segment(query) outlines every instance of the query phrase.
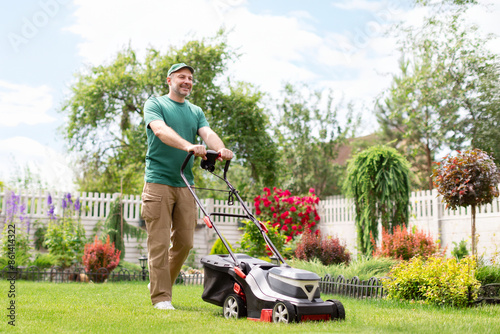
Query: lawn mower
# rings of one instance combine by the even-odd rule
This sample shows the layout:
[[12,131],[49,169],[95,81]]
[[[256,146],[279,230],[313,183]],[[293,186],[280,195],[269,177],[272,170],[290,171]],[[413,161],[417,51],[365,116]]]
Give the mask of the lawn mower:
[[[214,212],[207,212],[194,190],[199,188],[190,185],[184,175],[184,170],[192,156],[194,152],[188,154],[181,168],[181,176],[191,192],[197,204],[204,215],[203,219],[208,228],[213,228],[226,248],[229,254],[204,256],[201,260],[204,270],[204,290],[201,298],[207,302],[223,307],[223,313],[226,318],[236,318],[245,317],[249,319],[258,321],[284,323],[299,322],[309,320],[345,320],[345,311],[341,302],[337,300],[329,300],[323,301],[320,297],[319,281],[320,277],[315,273],[290,267],[267,235],[268,230],[266,225],[256,219],[227,178],[230,160],[226,161],[223,171],[223,177],[214,172],[219,153],[211,150],[207,150],[207,159],[201,161],[200,167],[225,182],[227,189],[218,191],[228,192],[228,204],[234,204],[236,198],[245,214],[237,214]],[[240,253],[234,253],[212,219],[216,216],[235,217],[253,222],[257,227],[273,255],[277,263],[272,263]]]

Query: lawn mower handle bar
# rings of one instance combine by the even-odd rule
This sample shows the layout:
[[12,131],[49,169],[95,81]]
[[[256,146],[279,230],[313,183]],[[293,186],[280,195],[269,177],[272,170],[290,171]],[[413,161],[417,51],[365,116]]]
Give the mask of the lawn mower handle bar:
[[[196,202],[203,213],[205,222],[208,226],[213,228],[225,246],[233,260],[236,266],[240,266],[239,262],[220,231],[211,219],[211,215],[224,216],[224,215],[229,216],[245,218],[252,220],[252,222],[256,224],[261,234],[269,247],[277,258],[283,265],[288,266],[282,256],[276,248],[263,229],[259,221],[254,216],[241,198],[238,192],[227,179],[227,174],[231,160],[226,160],[224,171],[223,179],[231,192],[234,194],[242,207],[247,214],[246,216],[242,215],[211,213],[207,212],[201,202],[184,175],[184,170],[194,153],[192,150],[187,155],[181,167],[180,173],[182,178],[188,187]],[[217,152],[211,150],[207,150],[207,154],[220,156]],[[207,218],[209,222],[206,221]]]

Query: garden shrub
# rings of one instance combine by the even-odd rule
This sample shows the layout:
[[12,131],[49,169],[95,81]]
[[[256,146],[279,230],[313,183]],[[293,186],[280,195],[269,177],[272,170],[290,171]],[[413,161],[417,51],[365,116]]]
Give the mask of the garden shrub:
[[[245,231],[239,244],[239,247],[241,251],[253,257],[261,258],[265,258],[272,255],[272,254],[258,228],[251,220],[242,222],[246,225],[241,229]],[[280,253],[285,257],[290,251],[285,245],[286,237],[280,233],[278,226],[271,226],[270,222],[263,222],[268,230],[267,235]]]
[[320,260],[315,258],[315,259],[307,261],[295,259],[291,260],[288,262],[292,267],[309,271],[314,272],[320,276],[323,277],[328,274],[332,277],[337,277],[342,274],[346,279],[350,279],[356,276],[361,280],[367,280],[373,277],[379,278],[386,277],[393,266],[400,261],[394,259],[385,257],[375,258],[367,256],[359,256],[347,264],[343,263],[339,264],[326,265],[322,264]]
[[315,191],[312,187],[309,191],[309,195],[303,196],[292,196],[289,190],[278,189],[274,186],[273,191],[266,187],[263,195],[256,196],[254,200],[255,212],[259,219],[263,221],[269,221],[273,227],[277,227],[280,232],[286,236],[286,242],[289,242],[294,236],[302,234],[306,228],[313,229],[316,224],[320,221],[320,217],[315,206],[319,203],[319,198],[315,195]]
[[[50,220],[44,238],[44,245],[52,256],[56,256],[59,260],[59,266],[68,267],[75,263],[79,263],[81,261],[85,245],[87,241],[84,228],[80,221],[80,203],[78,198],[74,203],[70,193],[63,196],[62,205],[63,213],[62,217],[57,217],[54,213],[54,207],[50,193],[48,197],[48,202],[49,208],[48,213]],[[74,218],[78,215],[78,219]]]
[[455,258],[451,258],[447,259],[440,256],[431,256],[426,260],[421,257],[414,257],[408,261],[404,261],[394,267],[389,274],[388,278],[382,280],[384,287],[387,291],[387,299],[393,299],[415,301],[420,301],[424,303],[439,305],[447,305],[463,307],[471,304],[477,297],[477,293],[481,283],[475,278],[476,262],[474,257],[466,257],[459,261]]
[[469,253],[467,249],[467,245],[465,240],[461,240],[458,244],[455,242],[453,242],[454,246],[453,250],[451,251],[451,255],[458,259],[459,260],[469,255]]
[[42,269],[49,268],[58,264],[59,263],[59,259],[55,256],[47,253],[40,253],[35,256],[35,260],[30,264],[36,266],[40,269]]
[[[96,273],[101,268],[106,268],[110,274],[118,265],[120,261],[120,251],[115,249],[114,243],[110,243],[109,235],[105,244],[96,236],[95,237],[94,243],[85,245],[83,258],[82,258],[85,269],[88,273]],[[102,275],[92,274],[91,277],[94,282],[103,282],[107,277],[107,275]]]
[[500,283],[500,265],[480,265],[476,271],[476,279],[481,282],[482,285],[490,284],[495,283]]
[[330,236],[323,238],[319,230],[313,233],[308,228],[304,233],[303,233],[295,251],[295,255],[297,259],[308,261],[315,259],[315,258],[320,260],[323,265],[328,265],[344,263],[346,264],[350,262],[350,254],[347,250],[345,244],[341,244],[338,238],[334,238]]
[[372,237],[372,241],[374,248],[373,256],[378,257],[389,257],[402,260],[408,260],[415,256],[421,256],[426,258],[438,252],[439,250],[439,243],[434,242],[430,234],[427,234],[414,228],[411,232],[404,226],[394,228],[392,235],[383,228],[382,231],[382,238],[381,245],[377,247]]
[[[216,254],[229,254],[229,252],[224,244],[220,238],[217,238],[213,245],[209,254],[211,255]],[[225,239],[226,242],[232,251],[234,251],[234,250],[230,243]]]

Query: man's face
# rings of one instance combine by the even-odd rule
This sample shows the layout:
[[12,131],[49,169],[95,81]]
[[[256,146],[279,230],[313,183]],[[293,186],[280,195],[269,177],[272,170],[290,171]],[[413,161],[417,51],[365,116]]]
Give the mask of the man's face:
[[171,78],[168,78],[168,83],[172,91],[179,96],[185,97],[189,96],[192,89],[193,81],[193,76],[191,72],[188,68],[183,68],[171,74]]

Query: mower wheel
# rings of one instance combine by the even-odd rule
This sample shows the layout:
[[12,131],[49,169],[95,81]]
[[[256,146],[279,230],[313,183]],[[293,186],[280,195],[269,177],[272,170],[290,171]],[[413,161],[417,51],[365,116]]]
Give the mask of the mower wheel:
[[294,306],[289,302],[287,301],[277,301],[274,306],[272,313],[272,318],[274,323],[291,323],[296,321],[296,314]]
[[330,320],[345,320],[345,310],[342,303],[340,301],[331,299],[332,300],[326,300],[331,303],[332,303],[332,315],[331,313],[332,319]]
[[246,315],[246,308],[245,303],[241,297],[239,295],[235,294],[231,294],[226,297],[226,298],[223,305],[223,313],[226,319],[234,318],[238,318],[245,317]]

